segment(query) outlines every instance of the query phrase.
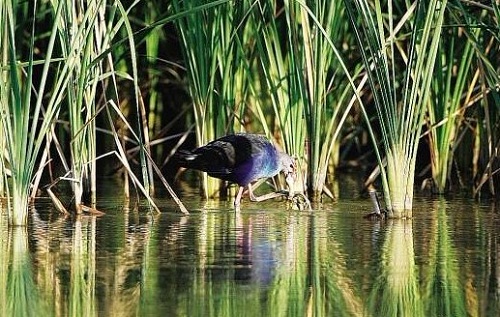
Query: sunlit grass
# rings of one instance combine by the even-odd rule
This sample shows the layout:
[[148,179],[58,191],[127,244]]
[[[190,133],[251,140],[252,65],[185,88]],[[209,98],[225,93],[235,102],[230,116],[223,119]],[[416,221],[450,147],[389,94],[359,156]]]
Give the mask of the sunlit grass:
[[[247,68],[246,54],[243,48],[242,38],[245,28],[243,23],[249,2],[243,1],[232,3],[225,1],[176,1],[171,2],[174,14],[185,12],[186,14],[174,20],[182,44],[184,60],[187,69],[188,87],[193,108],[197,145],[201,146],[219,137],[234,132],[235,125],[239,126],[239,113],[244,113],[244,101],[246,81],[243,70]],[[221,181],[207,176],[204,172],[203,177],[203,188],[206,198],[218,196],[224,188]]]
[[[354,70],[351,75],[341,59],[339,47],[349,42],[348,28],[349,22],[342,3],[323,1],[317,2],[285,1],[282,9],[273,1],[260,2],[259,10],[256,16],[260,26],[260,35],[257,40],[258,59],[262,67],[263,78],[268,88],[266,94],[273,109],[274,121],[267,130],[272,131],[282,140],[285,151],[297,157],[302,173],[298,179],[299,190],[307,190],[315,200],[320,200],[324,191],[332,197],[331,190],[325,186],[328,169],[337,163],[338,157],[339,141],[342,125],[354,103],[347,101],[352,94]],[[262,108],[267,109],[264,99]]]
[[469,103],[478,78],[472,73],[473,43],[464,39],[465,34],[459,37],[460,29],[454,28],[449,30],[440,42],[433,79],[431,85],[431,97],[428,102],[428,115],[427,119],[432,177],[436,192],[442,193],[446,191],[453,161],[453,154],[460,141],[459,130],[464,119],[464,115]]
[[[41,61],[42,66],[39,81],[34,82],[33,77],[35,66],[34,54],[35,28],[35,20],[30,27],[31,38],[27,63],[22,64],[18,60],[17,46],[23,46],[16,29],[17,21],[16,11],[21,8],[13,7],[14,2],[7,1],[0,8],[0,14],[3,18],[2,29],[0,33],[0,42],[5,51],[0,66],[2,73],[0,105],[2,112],[1,118],[6,147],[5,155],[11,171],[12,185],[8,196],[13,198],[8,200],[9,222],[14,225],[26,225],[27,221],[29,192],[33,190],[30,186],[37,163],[38,155],[51,126],[59,111],[59,105],[53,97],[42,107],[42,101],[45,96],[47,80],[49,76],[49,68],[52,61],[54,48],[56,40],[56,22],[52,26],[52,30],[45,53],[45,59]],[[60,84],[56,87],[63,89],[65,74],[68,64],[59,71],[51,75],[54,81]],[[62,12],[62,4],[60,3],[54,11],[54,20],[59,22]],[[28,16],[36,17],[37,1],[27,9]],[[35,98],[32,102],[32,88],[36,93]],[[2,177],[6,177],[6,173]]]
[[[415,168],[417,152],[425,111],[425,107],[429,97],[429,89],[437,53],[443,19],[447,1],[432,1],[427,4],[419,3],[411,5],[401,14],[402,18],[399,23],[410,23],[411,36],[406,43],[408,51],[400,49],[395,26],[396,13],[390,1],[386,6],[379,1],[374,1],[374,7],[366,0],[344,1],[348,9],[360,47],[365,67],[368,71],[370,85],[373,95],[380,127],[382,150],[376,149],[384,154],[387,164],[379,161],[386,205],[390,217],[401,217],[410,216],[413,204]],[[396,58],[398,51],[407,65],[402,82],[396,68],[398,60]]]

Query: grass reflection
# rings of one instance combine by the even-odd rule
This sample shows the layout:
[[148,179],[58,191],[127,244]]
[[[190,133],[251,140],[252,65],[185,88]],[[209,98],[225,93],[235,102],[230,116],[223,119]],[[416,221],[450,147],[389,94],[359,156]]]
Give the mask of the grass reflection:
[[154,218],[128,209],[100,217],[84,217],[48,220],[42,215],[31,218],[32,225],[24,228],[8,227],[7,216],[0,217],[0,316],[28,316],[35,312],[39,316],[308,316],[440,316],[495,315],[498,311],[495,297],[498,287],[493,277],[498,275],[496,266],[498,245],[495,232],[496,224],[486,212],[451,213],[448,203],[437,202],[426,206],[425,216],[418,213],[412,220],[397,219],[384,222],[364,221],[359,213],[348,217],[339,212],[309,212],[264,210],[250,210],[244,213],[235,213],[224,206],[181,217],[166,213]]
[[370,296],[369,305],[369,312],[375,316],[425,316],[423,306],[422,300],[417,282],[417,273],[414,256],[412,219],[390,219],[387,224],[386,240],[382,251],[381,274],[377,280]]
[[8,233],[8,219],[6,214],[3,209],[2,203],[0,201],[0,316],[6,316],[7,312],[7,290],[6,286],[8,282],[9,262],[10,261],[9,250],[10,241]]
[[428,316],[468,316],[466,309],[465,291],[460,282],[458,260],[455,247],[450,236],[451,231],[448,225],[448,219],[445,200],[441,199],[435,202],[434,207],[436,211],[435,224],[435,228],[429,242],[428,265],[423,266],[423,272],[422,277],[424,282],[422,292],[426,305],[425,310]]
[[30,253],[29,254],[27,228],[24,226],[15,226],[8,228],[6,218],[3,213],[0,213],[0,228],[1,252],[2,260],[0,263],[0,300],[1,306],[0,310],[1,316],[19,317],[34,316],[46,316],[48,311],[46,306],[41,299],[33,277],[33,270]]
[[78,217],[74,222],[72,238],[72,247],[70,267],[69,316],[73,317],[80,316],[90,317],[97,316],[95,290],[96,264],[95,254],[96,238],[96,221],[95,217],[86,218]]

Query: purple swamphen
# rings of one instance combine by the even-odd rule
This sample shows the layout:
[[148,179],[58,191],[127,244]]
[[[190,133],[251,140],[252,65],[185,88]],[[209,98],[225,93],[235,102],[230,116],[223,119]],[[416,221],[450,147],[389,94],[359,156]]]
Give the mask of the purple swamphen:
[[231,182],[239,185],[239,190],[234,202],[235,209],[239,209],[241,198],[245,188],[248,187],[249,194],[252,201],[261,201],[272,198],[285,195],[280,192],[275,192],[264,195],[258,197],[254,196],[251,187],[251,183],[260,179],[273,177],[282,171],[286,177],[286,182],[288,186],[288,196],[292,198],[292,193],[293,184],[296,178],[296,167],[295,160],[287,154],[279,151],[265,136],[256,134],[244,133],[238,133],[225,136],[210,142],[207,144],[191,151],[179,150],[176,155],[178,162],[182,167],[194,169],[207,172],[210,176]]

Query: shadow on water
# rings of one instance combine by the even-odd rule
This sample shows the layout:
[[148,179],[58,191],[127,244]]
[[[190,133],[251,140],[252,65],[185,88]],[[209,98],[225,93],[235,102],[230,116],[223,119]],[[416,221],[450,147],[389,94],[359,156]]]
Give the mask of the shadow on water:
[[[500,313],[499,303],[498,232],[497,214],[485,207],[463,201],[420,201],[416,203],[413,219],[402,220],[372,221],[361,218],[370,208],[370,201],[352,200],[324,206],[323,210],[314,212],[284,211],[279,202],[250,205],[240,213],[231,212],[230,203],[212,204],[187,216],[166,212],[156,217],[121,203],[111,202],[100,209],[106,210],[106,216],[51,220],[47,217],[50,206],[37,206],[29,228],[9,228],[3,211],[0,224],[0,315],[5,316],[332,316],[495,316]],[[176,208],[166,200],[161,208],[166,211]]]

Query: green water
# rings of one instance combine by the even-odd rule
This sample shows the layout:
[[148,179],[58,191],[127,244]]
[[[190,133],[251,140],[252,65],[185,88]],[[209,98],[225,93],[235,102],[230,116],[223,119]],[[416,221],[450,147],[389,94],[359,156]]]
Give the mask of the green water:
[[311,212],[286,210],[282,202],[251,204],[245,200],[241,213],[234,214],[229,203],[203,205],[199,200],[186,201],[192,215],[180,216],[170,200],[159,201],[163,214],[151,217],[144,208],[134,203],[126,204],[120,199],[101,199],[100,209],[107,213],[100,217],[61,218],[50,212],[50,203],[39,200],[28,228],[7,228],[5,216],[0,218],[0,316],[274,316],[498,316],[500,312],[500,232],[497,212],[493,207],[462,200],[456,201],[421,199],[416,201],[412,220],[367,221],[361,217],[372,210],[369,200],[359,198],[323,205],[321,210]]

